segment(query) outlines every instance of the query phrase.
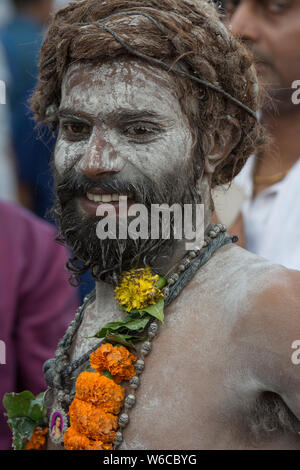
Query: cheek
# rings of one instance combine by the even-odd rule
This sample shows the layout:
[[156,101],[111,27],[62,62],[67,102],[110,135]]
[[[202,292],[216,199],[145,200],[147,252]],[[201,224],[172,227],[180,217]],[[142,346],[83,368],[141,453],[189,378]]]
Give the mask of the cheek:
[[60,138],[58,138],[55,148],[54,155],[54,161],[57,172],[61,175],[67,170],[74,166],[77,161],[84,155],[87,149],[87,144],[80,142],[75,142],[71,143],[64,140]]
[[158,179],[165,175],[169,175],[173,168],[181,167],[183,170],[188,164],[192,155],[192,137],[190,132],[184,129],[177,128],[163,134],[165,135],[157,141],[143,147],[142,151],[138,149],[131,155],[130,159],[131,163],[136,166],[146,175],[153,179]]

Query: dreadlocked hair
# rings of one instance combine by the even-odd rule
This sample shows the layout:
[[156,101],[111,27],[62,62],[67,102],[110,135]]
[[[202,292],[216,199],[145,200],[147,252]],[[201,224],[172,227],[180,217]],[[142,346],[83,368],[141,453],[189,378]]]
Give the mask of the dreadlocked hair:
[[[61,84],[68,67],[72,64],[86,61],[98,63],[131,54],[108,31],[95,22],[101,21],[134,50],[169,64],[171,74],[174,64],[189,73],[206,80],[223,90],[255,112],[259,109],[262,96],[253,64],[253,57],[238,40],[234,38],[222,22],[221,14],[215,4],[202,0],[112,0],[83,0],[70,3],[55,14],[50,25],[41,50],[39,81],[31,99],[31,104],[37,121],[50,123],[49,109],[58,109],[61,98]],[[217,92],[174,73],[174,77],[179,91],[179,97],[182,108],[189,120],[200,160],[211,153],[217,138],[220,143],[229,119],[240,122],[241,134],[239,141],[231,153],[218,164],[212,176],[212,186],[229,183],[239,172],[248,158],[263,142],[262,126],[245,110]],[[156,21],[150,21],[146,16],[128,15],[131,11],[147,13]],[[196,106],[191,107],[191,97],[196,98]]]

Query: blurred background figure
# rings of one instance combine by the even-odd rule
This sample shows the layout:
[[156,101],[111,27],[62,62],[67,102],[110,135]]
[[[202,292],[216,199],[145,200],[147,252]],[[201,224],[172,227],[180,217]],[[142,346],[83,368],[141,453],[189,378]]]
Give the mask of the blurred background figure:
[[8,21],[11,17],[13,13],[13,7],[11,3],[11,0],[1,0],[0,5],[0,25],[7,23]]
[[52,0],[54,1],[53,6],[53,11],[55,11],[61,8],[62,8],[68,4],[71,0]]
[[38,71],[39,54],[45,27],[50,16],[53,0],[11,0],[15,10],[9,21],[0,28],[0,39],[5,49],[7,62],[9,66],[10,80],[7,89],[7,97],[11,112],[11,122],[12,142],[17,164],[18,182],[18,195],[20,203],[30,209],[43,218],[52,205],[52,177],[49,167],[50,157],[54,142],[50,134],[45,128],[38,131],[34,129],[34,124],[32,120],[32,115],[29,109],[28,100],[36,83]]
[[17,201],[17,193],[16,168],[13,152],[11,140],[10,113],[9,105],[7,102],[7,92],[6,94],[7,87],[10,81],[10,75],[6,59],[4,50],[0,42],[0,85],[1,89],[0,110],[0,199],[11,201]]
[[[7,84],[7,101],[11,111],[11,129],[12,147],[15,157],[17,177],[17,197],[20,204],[34,212],[35,214],[52,222],[49,212],[54,203],[53,181],[51,169],[51,160],[55,143],[55,139],[45,126],[36,129],[32,117],[32,113],[28,102],[37,81],[40,50],[45,30],[51,14],[58,8],[66,5],[69,1],[63,0],[10,0],[12,8],[6,22],[0,28],[0,43],[4,48],[10,78]],[[89,272],[83,278],[83,284],[79,287],[81,300],[94,288],[94,282]],[[10,157],[10,164],[13,165],[13,161]]]
[[300,148],[300,107],[293,99],[296,90],[292,88],[293,81],[300,80],[300,0],[223,0],[227,21],[234,35],[239,36],[251,50],[254,56],[259,78],[271,98],[262,108],[260,118],[270,138],[270,143],[261,153],[252,156],[235,180],[236,186],[235,190],[242,189],[243,196],[238,195],[241,209],[232,228],[232,232],[237,233],[247,249],[253,252],[292,269],[300,269]]
[[25,390],[29,390],[36,394],[46,390],[46,386],[42,372],[42,366],[45,361],[54,355],[58,341],[63,335],[68,324],[73,318],[78,304],[77,291],[68,284],[68,275],[64,268],[68,256],[66,248],[53,242],[56,233],[53,226],[14,204],[0,201],[0,218],[1,222],[0,243],[0,338],[6,344],[6,364],[0,366],[0,450],[11,449],[11,439],[7,421],[3,414],[2,397],[7,392],[19,392]]
[[[0,242],[0,338],[6,345],[6,364],[0,366],[0,449],[10,449],[10,432],[3,414],[2,399],[4,393],[28,389],[36,394],[46,389],[42,371],[43,362],[52,357],[59,341],[69,323],[74,317],[79,301],[79,291],[69,285],[65,267],[69,254],[66,249],[54,241],[57,232],[54,226],[43,220],[52,205],[53,184],[50,165],[55,140],[45,128],[38,130],[34,128],[28,101],[37,80],[40,48],[48,19],[54,4],[51,0],[0,0],[0,78],[5,84],[6,104],[0,103],[0,217],[1,221]],[[89,283],[81,288],[81,297],[93,288],[93,282],[88,278]],[[17,201],[32,212],[1,200]]]

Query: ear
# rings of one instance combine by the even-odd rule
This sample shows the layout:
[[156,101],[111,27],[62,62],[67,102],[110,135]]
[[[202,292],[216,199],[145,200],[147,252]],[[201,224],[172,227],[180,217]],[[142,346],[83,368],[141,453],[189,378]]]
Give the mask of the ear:
[[214,146],[211,152],[205,157],[204,162],[204,172],[210,177],[214,172],[216,168],[233,150],[239,142],[241,137],[241,131],[239,121],[231,116],[229,115],[222,119],[218,131],[216,131],[214,138]]

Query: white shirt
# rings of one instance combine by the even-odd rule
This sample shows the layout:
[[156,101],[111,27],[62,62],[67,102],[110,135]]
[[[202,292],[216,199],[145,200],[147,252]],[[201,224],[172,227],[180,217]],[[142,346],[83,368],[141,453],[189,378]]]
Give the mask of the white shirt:
[[234,182],[238,185],[242,187],[246,197],[242,205],[242,210],[247,248],[250,251],[291,269],[295,269],[300,270],[300,158],[293,166],[284,179],[260,192],[253,200],[253,173],[255,160],[255,156],[251,156],[240,174],[235,178]]

